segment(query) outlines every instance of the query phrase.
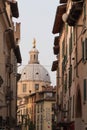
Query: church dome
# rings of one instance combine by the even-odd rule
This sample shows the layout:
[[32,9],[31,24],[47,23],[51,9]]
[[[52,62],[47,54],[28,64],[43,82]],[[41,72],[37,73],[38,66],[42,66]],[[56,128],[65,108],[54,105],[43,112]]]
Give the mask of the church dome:
[[28,65],[27,65],[22,69],[21,74],[21,79],[19,80],[24,81],[26,80],[31,81],[38,81],[47,82],[51,83],[50,78],[50,76],[47,70],[40,64],[38,60],[38,56],[39,52],[36,47],[36,42],[34,38],[33,47],[29,53],[30,57],[30,59],[28,63]]
[[50,82],[50,77],[48,72],[42,65],[38,64],[30,64],[26,65],[22,71],[21,75],[21,79],[19,79],[23,81],[24,80],[33,81],[37,81]]

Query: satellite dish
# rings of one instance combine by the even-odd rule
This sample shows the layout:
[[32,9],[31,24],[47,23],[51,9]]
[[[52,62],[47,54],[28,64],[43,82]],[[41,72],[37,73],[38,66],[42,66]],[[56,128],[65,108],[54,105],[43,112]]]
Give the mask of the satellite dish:
[[65,13],[62,15],[62,19],[65,23],[67,21],[68,15],[69,14]]

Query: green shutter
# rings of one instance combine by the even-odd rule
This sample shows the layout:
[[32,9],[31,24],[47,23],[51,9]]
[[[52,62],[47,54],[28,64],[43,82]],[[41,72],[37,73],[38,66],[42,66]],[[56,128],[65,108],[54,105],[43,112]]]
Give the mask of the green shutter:
[[86,4],[84,4],[84,9],[83,7],[84,11],[84,20],[86,17]]
[[87,59],[87,37],[85,40],[85,44],[86,54],[86,61]]
[[71,87],[72,81],[72,65],[70,65],[69,74],[69,87]]
[[62,45],[62,57],[64,57],[64,48],[65,40],[63,40]]
[[72,34],[71,32],[71,37],[69,39],[69,55],[71,55],[72,51]]
[[83,90],[84,94],[84,101],[86,101],[86,79],[84,79],[84,92]]

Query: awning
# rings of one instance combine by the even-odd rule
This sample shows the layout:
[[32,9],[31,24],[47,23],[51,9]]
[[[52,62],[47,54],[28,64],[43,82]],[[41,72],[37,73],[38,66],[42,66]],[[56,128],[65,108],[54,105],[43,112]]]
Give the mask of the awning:
[[18,18],[19,17],[18,4],[17,2],[13,3],[14,2],[10,2],[11,12],[12,10],[12,16]]
[[52,32],[53,34],[60,33],[63,26],[63,23],[62,16],[66,11],[66,4],[64,4],[57,7],[57,9],[55,19],[53,28]]
[[79,18],[82,12],[83,2],[81,2],[73,4],[70,10],[70,12],[67,19],[67,22],[69,26],[75,26],[75,25]]
[[17,63],[21,63],[22,61],[20,50],[19,46],[17,45],[14,50],[15,55],[17,59]]
[[52,66],[51,71],[56,71],[58,67],[58,60],[55,61],[54,60]]

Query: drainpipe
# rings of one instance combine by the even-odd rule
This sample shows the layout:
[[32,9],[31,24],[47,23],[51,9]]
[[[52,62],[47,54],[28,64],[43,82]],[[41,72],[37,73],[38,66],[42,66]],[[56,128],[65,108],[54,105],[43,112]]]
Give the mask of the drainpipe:
[[78,64],[77,66],[78,61],[78,57],[77,44],[77,38],[78,40],[77,35],[77,30],[78,26],[76,26],[76,77],[78,78],[79,77],[78,74]]

